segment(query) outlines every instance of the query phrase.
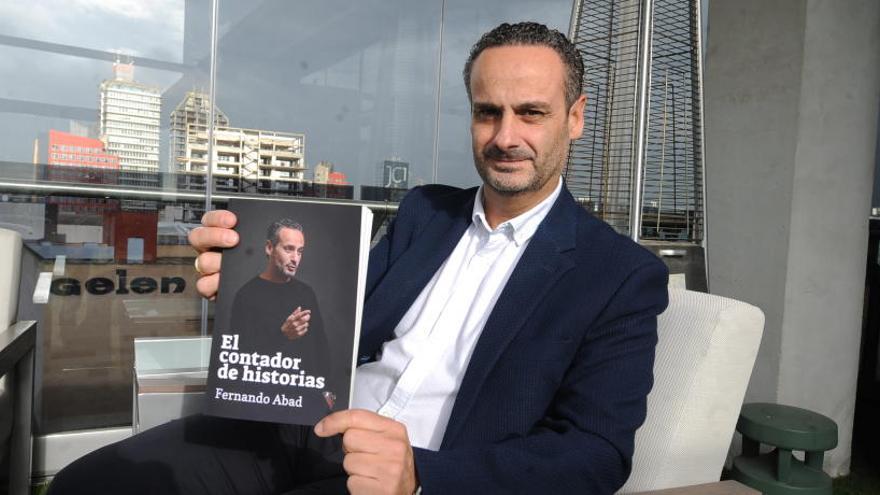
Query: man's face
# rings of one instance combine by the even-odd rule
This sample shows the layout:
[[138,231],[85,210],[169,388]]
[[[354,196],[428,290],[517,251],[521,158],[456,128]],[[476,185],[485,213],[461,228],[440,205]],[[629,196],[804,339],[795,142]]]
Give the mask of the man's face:
[[548,194],[555,186],[566,160],[570,140],[578,138],[582,132],[584,97],[580,97],[569,109],[565,102],[565,67],[559,55],[549,47],[528,45],[495,47],[484,50],[474,62],[471,73],[472,119],[471,129],[474,159],[477,170],[486,185],[503,196],[540,191]]
[[279,275],[289,278],[294,277],[297,269],[301,261],[304,249],[304,237],[302,232],[293,228],[282,227],[278,233],[278,242],[273,246],[271,242],[267,240],[265,250],[271,265]]

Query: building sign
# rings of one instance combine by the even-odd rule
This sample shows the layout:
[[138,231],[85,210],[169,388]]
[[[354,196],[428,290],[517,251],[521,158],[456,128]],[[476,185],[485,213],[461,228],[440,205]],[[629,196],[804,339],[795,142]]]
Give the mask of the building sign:
[[162,276],[160,280],[150,277],[141,276],[134,278],[129,282],[128,271],[124,269],[117,269],[114,279],[98,275],[83,282],[76,278],[68,277],[60,277],[53,280],[50,287],[50,292],[55,295],[62,296],[81,295],[83,287],[89,294],[100,295],[113,294],[117,295],[138,294],[149,294],[158,291],[162,294],[178,294],[184,292],[187,284],[185,279],[179,276]]
[[387,188],[404,189],[408,189],[408,173],[409,163],[395,160],[385,160],[383,166],[383,187]]

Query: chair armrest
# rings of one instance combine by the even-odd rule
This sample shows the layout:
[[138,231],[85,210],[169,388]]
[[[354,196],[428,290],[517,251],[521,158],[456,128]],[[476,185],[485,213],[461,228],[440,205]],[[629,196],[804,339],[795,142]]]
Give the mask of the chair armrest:
[[4,375],[8,372],[14,369],[17,363],[26,356],[28,352],[34,349],[36,344],[36,321],[22,321],[14,324],[0,332],[0,376]]
[[[10,494],[25,495],[30,492],[30,481],[32,465],[32,450],[33,440],[32,431],[36,333],[36,321],[21,321],[0,332],[0,377],[6,377],[7,386],[11,383],[11,389],[6,390],[12,397],[11,433],[8,451],[11,455],[9,471],[9,486],[5,487]],[[0,439],[0,444],[5,443],[7,439]]]

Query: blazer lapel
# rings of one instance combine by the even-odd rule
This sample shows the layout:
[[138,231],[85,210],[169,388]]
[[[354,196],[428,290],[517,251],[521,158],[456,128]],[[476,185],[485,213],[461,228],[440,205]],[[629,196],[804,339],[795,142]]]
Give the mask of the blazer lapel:
[[565,188],[558,200],[532,238],[505,286],[494,307],[473,352],[455,402],[441,447],[446,449],[454,441],[478,397],[478,393],[488,375],[503,352],[531,315],[546,293],[562,275],[574,266],[573,261],[563,253],[574,248],[575,238],[577,205]]
[[393,330],[419,294],[453,250],[470,224],[473,207],[473,200],[467,202],[454,212],[438,211],[411,247],[391,266],[382,282],[365,303],[361,340],[359,347],[359,363],[365,362],[372,357],[383,343],[392,337]]

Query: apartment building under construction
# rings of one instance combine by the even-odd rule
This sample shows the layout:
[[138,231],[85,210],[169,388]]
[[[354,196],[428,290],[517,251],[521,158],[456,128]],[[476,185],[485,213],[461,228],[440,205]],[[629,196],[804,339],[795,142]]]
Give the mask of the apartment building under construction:
[[[215,187],[218,191],[272,194],[291,194],[301,189],[305,171],[304,158],[304,134],[231,127],[216,127],[213,136],[213,175]],[[208,159],[208,134],[206,129],[195,124],[188,124],[185,137],[184,156],[176,159],[179,188],[183,190],[204,190]]]

